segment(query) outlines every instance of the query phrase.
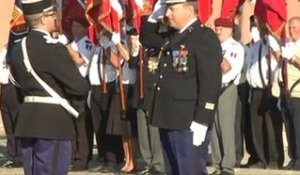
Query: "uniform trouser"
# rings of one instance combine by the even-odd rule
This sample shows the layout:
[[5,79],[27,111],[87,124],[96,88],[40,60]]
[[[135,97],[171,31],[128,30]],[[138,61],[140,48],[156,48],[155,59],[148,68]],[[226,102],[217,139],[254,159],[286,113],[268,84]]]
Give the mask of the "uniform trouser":
[[255,151],[252,138],[251,127],[250,113],[249,94],[249,86],[247,82],[238,85],[237,88],[238,96],[237,100],[236,113],[235,124],[236,156],[236,163],[238,166],[241,162],[243,158],[244,154],[244,140],[247,153],[250,155],[248,162],[250,164],[253,162],[257,161],[257,157]]
[[71,141],[67,140],[49,140],[45,139],[25,138],[21,138],[22,151],[23,155],[23,161],[24,171],[25,175],[67,175],[71,161]]
[[21,146],[19,140],[15,138],[14,130],[15,128],[15,124],[17,117],[18,107],[19,109],[20,103],[19,96],[18,96],[16,88],[13,84],[10,83],[5,85],[1,85],[1,101],[0,99],[1,105],[1,111],[2,119],[4,127],[7,140],[7,148],[8,158],[12,161],[16,162],[20,162],[22,161],[21,150]]
[[193,146],[193,139],[192,141],[193,136],[191,131],[187,130],[176,130],[160,129],[159,132],[163,150],[163,154],[165,165],[165,170],[167,175],[207,175],[206,166],[206,160],[208,151],[209,133],[206,138],[206,139],[202,145],[197,147]]
[[[104,111],[102,108],[101,101],[102,103],[101,99],[102,91],[101,86],[97,86],[93,85],[91,89],[91,95],[90,102],[92,121],[93,131],[95,134],[97,146],[98,156],[98,158],[103,157],[103,149],[104,141],[105,129],[102,129],[105,127],[103,122],[102,121],[103,116],[105,112]],[[90,139],[90,142],[93,142],[93,139]],[[94,143],[89,143],[92,144]]]
[[122,155],[123,151],[121,137],[119,136],[110,135],[106,134],[106,128],[108,120],[111,102],[112,102],[112,95],[114,92],[115,86],[114,82],[108,84],[108,92],[107,96],[104,97],[107,99],[104,99],[101,86],[92,86],[91,103],[91,110],[93,123],[93,127],[96,137],[97,147],[99,156],[103,156],[104,158],[105,163],[110,166],[114,166],[115,167],[118,163],[122,161]]
[[86,107],[85,106],[85,111],[80,114],[80,116],[76,119],[74,119],[75,131],[75,139],[72,140],[73,150],[73,164],[74,166],[78,166],[83,168],[87,166],[88,159],[89,153],[89,146],[88,142],[87,129],[86,125],[87,115],[90,113],[86,110],[90,110]]
[[86,113],[86,117],[85,123],[86,127],[87,141],[88,147],[88,161],[92,160],[93,156],[94,139],[94,135],[93,124],[91,111],[89,107],[87,107],[88,109],[86,111],[87,115]]
[[228,171],[232,173],[235,165],[236,156],[235,151],[235,132],[234,128],[235,124],[235,115],[237,95],[237,87],[233,84],[229,86],[224,91],[219,98],[218,107],[216,112],[215,119],[213,127],[212,136],[211,149],[212,147],[212,158],[213,166],[217,169],[224,169],[224,171]]
[[[195,149],[196,153],[194,154],[196,155],[200,155],[199,157],[195,157],[196,167],[198,167],[197,174],[202,175],[208,175],[207,169],[206,167],[208,159],[209,145],[211,141],[212,132],[212,128],[208,128],[206,135],[206,137],[203,143],[201,144],[200,149]],[[198,150],[199,153],[197,153]],[[199,160],[199,164],[198,162]]]
[[164,166],[162,151],[158,128],[153,126],[148,123],[144,112],[141,108],[137,112],[137,119],[138,135],[139,145],[141,153],[142,156],[146,164],[149,168],[153,168],[158,171],[163,172],[165,171]]
[[282,128],[282,117],[280,112],[277,107],[277,98],[271,97],[266,89],[262,90],[263,89],[252,89],[252,94],[250,110],[253,141],[258,158],[261,163],[265,166],[269,165],[273,167],[274,166],[281,166],[283,162],[283,151]]
[[292,131],[294,136],[295,142],[295,162],[294,169],[300,170],[300,126],[299,128],[300,120],[300,98],[292,98],[290,99],[291,111],[291,125],[293,130]]

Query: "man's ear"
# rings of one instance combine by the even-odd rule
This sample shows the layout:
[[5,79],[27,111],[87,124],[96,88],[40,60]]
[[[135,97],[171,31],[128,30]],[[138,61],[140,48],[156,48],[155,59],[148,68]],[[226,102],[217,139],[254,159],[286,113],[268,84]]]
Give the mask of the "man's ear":
[[195,10],[194,7],[192,5],[188,4],[187,6],[187,10],[188,10],[187,12],[190,16],[191,12],[193,15]]
[[43,25],[47,23],[46,22],[45,20],[46,20],[45,16],[41,16],[43,17],[39,17],[41,18],[39,19],[41,24]]

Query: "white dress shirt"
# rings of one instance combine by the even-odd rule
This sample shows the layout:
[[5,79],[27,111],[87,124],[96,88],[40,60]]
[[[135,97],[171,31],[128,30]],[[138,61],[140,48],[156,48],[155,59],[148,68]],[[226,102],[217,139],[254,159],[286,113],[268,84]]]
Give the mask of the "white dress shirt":
[[229,71],[222,75],[222,84],[227,84],[234,80],[234,84],[238,84],[239,79],[244,62],[244,50],[243,46],[231,37],[232,38],[229,38],[222,43],[221,44],[223,52],[224,53],[223,58],[227,60],[229,63],[231,67],[231,68]]
[[[136,69],[130,69],[129,67],[129,63],[127,62],[121,57],[121,60],[122,58],[124,62],[125,61],[123,64],[122,69],[123,73],[122,82],[124,84],[134,84],[136,81]],[[123,38],[122,41],[123,44],[126,49],[129,50],[128,41],[127,43],[128,39],[127,38]]]
[[[300,78],[300,70],[293,64],[289,63],[288,65],[287,63],[287,81],[288,89],[290,90],[295,82]],[[298,40],[294,42],[290,41],[286,43],[285,48],[285,52],[289,52],[287,53],[282,52],[282,56],[286,58],[286,57],[290,56],[292,60],[293,59],[300,59],[294,57],[296,52],[296,48],[300,49],[300,39],[298,39]],[[300,98],[300,84],[295,85],[292,90],[290,93],[291,97],[298,98]]]
[[6,62],[6,59],[7,49],[5,45],[0,51],[0,84],[8,84],[9,80],[9,75],[10,73],[9,68]]
[[[103,78],[104,68],[103,60],[104,54],[104,49],[106,49],[111,46],[110,45],[108,38],[106,36],[102,36],[100,39],[100,46],[97,47],[94,55],[92,58],[90,67],[89,72],[89,78],[91,85],[101,85],[101,81],[99,81]],[[105,79],[107,83],[115,81],[117,78],[117,73],[116,69],[112,66],[108,60],[106,60],[106,62],[105,66],[106,70],[105,75],[106,75]],[[100,80],[99,74],[99,70],[101,70],[100,73],[101,78]],[[97,60],[100,59],[99,61]]]
[[[276,51],[280,51],[280,47],[276,40],[271,36],[269,35],[270,36],[265,36],[265,38],[266,42],[264,44],[263,40],[260,40],[254,43],[250,46],[247,54],[245,59],[246,63],[246,77],[248,82],[251,87],[256,88],[264,88],[264,86],[262,80],[263,77],[263,79],[266,85],[269,83],[269,78],[273,77],[274,72],[278,65],[277,61],[272,57],[271,58],[271,77],[268,77],[268,73],[269,69],[268,64],[268,60],[267,56],[269,47],[272,47],[272,50]],[[261,61],[262,78],[261,78],[259,64],[259,56],[261,56]],[[261,46],[261,55],[259,52]]]
[[74,41],[71,44],[71,48],[76,51],[81,55],[81,57],[84,61],[84,63],[78,67],[78,68],[80,72],[83,77],[86,77],[88,72],[88,68],[91,60],[94,54],[96,49],[95,45],[91,42],[87,36],[86,36],[77,41],[78,42]]

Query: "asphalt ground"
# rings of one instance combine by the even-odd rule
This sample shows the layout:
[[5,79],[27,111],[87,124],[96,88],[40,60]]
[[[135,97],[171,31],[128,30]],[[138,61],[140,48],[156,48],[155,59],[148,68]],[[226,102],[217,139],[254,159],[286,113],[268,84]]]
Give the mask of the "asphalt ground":
[[[262,169],[258,169],[240,168],[236,168],[235,170],[235,174],[238,175],[300,175],[300,171],[292,171],[280,170]],[[5,137],[1,137],[3,138],[0,138],[0,174],[3,175],[23,175],[24,173],[22,168],[4,168],[3,165],[7,160],[6,149],[6,142]],[[95,159],[89,163],[89,167],[87,171],[73,172],[69,172],[69,175],[113,175],[112,173],[108,174],[109,173],[101,173],[96,170],[100,169],[103,164]],[[141,158],[138,161],[138,169],[142,168],[144,164]],[[214,169],[212,167],[208,167],[209,174],[210,173],[212,173]],[[244,159],[244,163],[247,158],[247,154]],[[284,162],[287,163],[288,159]],[[132,173],[133,175],[138,173]]]

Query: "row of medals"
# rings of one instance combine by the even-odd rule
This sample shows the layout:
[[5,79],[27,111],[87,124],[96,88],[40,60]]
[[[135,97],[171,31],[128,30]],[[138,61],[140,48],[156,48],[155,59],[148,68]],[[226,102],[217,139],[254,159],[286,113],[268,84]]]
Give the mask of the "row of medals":
[[[183,45],[181,45],[179,50],[175,50],[171,51],[172,61],[173,61],[172,64],[174,71],[178,73],[185,73],[188,71],[188,67],[187,60],[188,52]],[[158,68],[158,63],[159,65],[158,58],[156,57],[150,57],[148,61],[148,68],[149,72],[153,73],[154,74]]]

